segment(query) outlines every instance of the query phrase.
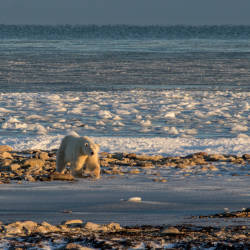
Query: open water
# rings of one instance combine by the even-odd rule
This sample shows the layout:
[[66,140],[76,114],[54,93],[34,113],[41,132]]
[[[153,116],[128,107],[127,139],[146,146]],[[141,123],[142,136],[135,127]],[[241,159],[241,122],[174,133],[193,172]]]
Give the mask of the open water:
[[143,26],[30,26],[0,25],[0,144],[9,144],[18,150],[30,148],[50,149],[58,147],[62,137],[73,130],[82,135],[90,135],[100,144],[103,151],[122,151],[143,153],[177,155],[200,151],[241,154],[249,153],[250,139],[249,125],[250,111],[250,26]]

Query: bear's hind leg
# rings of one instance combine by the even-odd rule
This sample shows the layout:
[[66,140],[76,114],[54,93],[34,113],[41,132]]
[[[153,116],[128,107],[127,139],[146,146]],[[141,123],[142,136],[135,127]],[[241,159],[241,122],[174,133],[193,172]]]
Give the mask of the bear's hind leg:
[[56,156],[56,171],[60,173],[64,173],[64,171],[66,167],[66,163],[64,157],[64,152],[60,150],[60,147],[59,149]]

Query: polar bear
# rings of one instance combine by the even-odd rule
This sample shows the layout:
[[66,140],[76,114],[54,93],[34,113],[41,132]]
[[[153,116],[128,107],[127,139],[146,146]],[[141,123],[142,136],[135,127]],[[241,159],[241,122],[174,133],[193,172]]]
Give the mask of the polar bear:
[[56,170],[61,173],[63,173],[65,169],[67,164],[70,163],[70,166],[73,176],[78,177],[83,177],[83,174],[87,174],[97,179],[100,178],[100,167],[98,154],[99,150],[99,145],[95,144],[90,138],[85,136],[81,137],[75,133],[74,134],[65,136],[62,141],[56,155]]

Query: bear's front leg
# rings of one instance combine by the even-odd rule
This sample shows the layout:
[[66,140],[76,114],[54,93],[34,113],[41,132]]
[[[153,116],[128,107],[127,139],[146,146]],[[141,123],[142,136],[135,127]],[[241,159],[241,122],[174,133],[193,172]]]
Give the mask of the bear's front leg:
[[72,175],[75,177],[79,177],[77,178],[83,177],[82,173],[82,169],[88,156],[84,155],[85,156],[79,156],[76,161],[76,162],[71,165]]

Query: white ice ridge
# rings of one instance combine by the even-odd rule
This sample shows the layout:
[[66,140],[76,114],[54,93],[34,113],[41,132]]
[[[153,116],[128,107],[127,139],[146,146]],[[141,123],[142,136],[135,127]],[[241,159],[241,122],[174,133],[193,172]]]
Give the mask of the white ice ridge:
[[[208,153],[230,154],[241,155],[249,152],[250,144],[250,138],[245,135],[234,138],[205,139],[187,138],[168,138],[156,137],[150,138],[142,137],[138,138],[132,137],[92,137],[93,140],[101,146],[101,151],[110,152],[125,152],[129,153],[133,152],[139,154],[149,154],[154,155],[161,154],[167,156],[172,156],[179,155],[183,156],[189,154],[200,151],[204,151]],[[38,135],[40,136],[32,137],[12,138],[5,136],[0,136],[1,144],[6,144],[12,146],[15,150],[36,149],[48,150],[58,148],[63,135],[58,136]]]

